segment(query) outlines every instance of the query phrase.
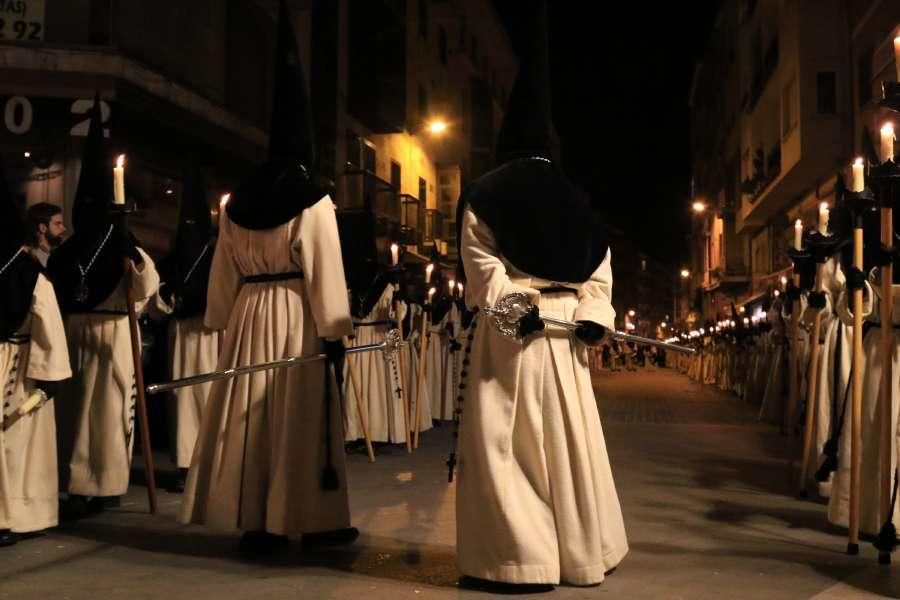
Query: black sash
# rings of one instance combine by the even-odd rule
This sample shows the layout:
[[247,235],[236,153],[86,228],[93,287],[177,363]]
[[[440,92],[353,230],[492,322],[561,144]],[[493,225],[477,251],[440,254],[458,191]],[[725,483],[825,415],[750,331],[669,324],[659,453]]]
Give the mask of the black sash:
[[283,281],[297,279],[303,279],[304,275],[302,271],[297,271],[293,272],[289,272],[269,274],[262,274],[252,275],[244,277],[243,282],[245,284],[250,284]]

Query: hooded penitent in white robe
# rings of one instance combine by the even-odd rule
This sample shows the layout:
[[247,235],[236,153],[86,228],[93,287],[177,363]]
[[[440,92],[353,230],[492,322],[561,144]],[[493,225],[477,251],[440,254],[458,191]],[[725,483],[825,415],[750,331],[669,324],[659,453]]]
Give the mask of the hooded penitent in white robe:
[[[464,575],[512,583],[568,583],[582,585],[598,583],[622,560],[628,549],[621,511],[609,463],[587,361],[587,349],[562,330],[550,327],[524,341],[501,336],[482,315],[473,329],[460,432],[457,501],[458,567]],[[468,306],[493,306],[502,296],[518,290],[536,296],[535,288],[557,285],[572,286],[578,293],[548,293],[537,298],[537,306],[544,315],[570,320],[591,320],[611,329],[615,314],[610,302],[612,279],[609,255],[588,281],[575,284],[539,280],[519,271],[501,257],[491,230],[467,209],[462,222],[461,254],[467,278],[466,299]]]
[[68,314],[65,319],[67,339],[73,374],[72,381],[66,384],[55,404],[60,444],[60,460],[67,462],[69,473],[67,491],[71,494],[100,497],[121,496],[128,490],[135,426],[136,389],[130,330],[126,302],[126,285],[130,282],[134,295],[136,312],[140,313],[159,287],[159,277],[151,258],[139,248],[143,261],[140,270],[132,268],[131,273],[122,278],[114,292],[91,312]]
[[[223,529],[260,530],[285,535],[346,528],[350,525],[340,403],[330,374],[331,404],[326,410],[326,362],[318,361],[290,368],[262,371],[214,382],[204,412],[186,486],[179,521]],[[339,339],[350,334],[352,327],[334,207],[327,195],[286,223],[270,229],[252,230],[235,225],[223,211],[220,232],[211,270],[205,325],[211,329],[225,329],[218,369],[271,361],[294,355],[319,354],[323,338]],[[338,475],[339,489],[326,491],[319,485],[329,457]],[[243,283],[244,276],[293,273],[302,271],[303,278]],[[326,428],[330,435],[330,446],[326,448]]]
[[[879,393],[884,358],[881,351],[881,327],[878,323],[880,301],[880,286],[870,279],[864,296],[872,301],[864,301],[864,316],[877,325],[868,329],[863,340],[863,375],[860,481],[859,513],[860,533],[878,534],[886,516],[880,508],[880,439],[881,427]],[[827,514],[829,522],[846,527],[849,522],[851,419],[849,406],[841,433],[838,458],[839,466],[833,476]],[[894,347],[892,393],[892,417],[891,432],[896,431],[898,404],[900,397],[900,353],[896,350],[900,342],[900,285],[893,285]],[[839,310],[852,323],[851,314],[844,301]],[[892,473],[896,464],[895,445],[891,444]],[[900,523],[896,506],[892,517],[895,525]],[[846,401],[852,403],[852,389]]]
[[58,482],[55,414],[51,399],[23,415],[18,415],[18,409],[28,398],[33,389],[33,381],[60,381],[72,376],[62,320],[52,284],[42,275],[37,276],[30,312],[14,337],[0,342],[0,384],[3,406],[0,416],[0,528],[22,533],[36,531],[55,526],[58,522]]
[[450,354],[450,340],[455,338],[459,325],[458,311],[454,303],[439,322],[430,324],[430,337],[427,353],[427,365],[426,376],[429,388],[429,394],[432,404],[432,412],[433,418],[444,421],[452,420],[455,406],[455,396],[452,389]]

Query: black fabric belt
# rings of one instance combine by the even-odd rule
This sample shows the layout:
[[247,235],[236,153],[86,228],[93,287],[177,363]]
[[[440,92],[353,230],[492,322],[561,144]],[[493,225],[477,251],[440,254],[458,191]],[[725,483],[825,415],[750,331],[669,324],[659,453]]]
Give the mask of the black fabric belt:
[[561,286],[549,286],[551,287],[537,288],[537,290],[542,294],[565,293],[569,293],[577,295],[577,290],[569,287]]
[[246,284],[261,283],[283,281],[297,279],[303,279],[304,275],[302,271],[294,271],[296,272],[291,272],[268,274],[260,274],[247,276],[243,278],[243,283]]
[[2,341],[16,345],[21,345],[30,342],[31,338],[30,335],[14,335]]
[[380,321],[362,322],[354,322],[352,326],[356,327],[379,326],[384,325],[388,325],[392,322],[388,320],[378,320]]

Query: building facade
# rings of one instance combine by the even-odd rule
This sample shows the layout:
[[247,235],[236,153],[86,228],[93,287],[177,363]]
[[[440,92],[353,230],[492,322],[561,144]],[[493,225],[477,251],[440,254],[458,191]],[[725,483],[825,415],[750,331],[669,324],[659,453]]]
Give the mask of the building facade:
[[[77,3],[25,0],[0,7],[0,141],[0,155],[19,202],[28,205],[44,200],[62,206],[69,219],[80,166],[80,148],[87,131],[87,114],[99,94],[112,162],[116,154],[126,154],[126,195],[141,208],[132,225],[145,246],[156,254],[167,251],[175,224],[184,168],[195,163],[206,170],[212,211],[220,194],[230,191],[242,175],[264,158],[268,140],[277,0],[164,0],[148,6],[134,0],[93,0]],[[414,257],[426,255],[435,244],[446,254],[455,254],[455,205],[464,182],[488,169],[496,130],[517,68],[506,35],[489,3],[472,0],[288,0],[315,111],[321,171],[334,182],[335,202],[342,211],[363,208],[377,213],[384,241],[402,241]]]
[[792,239],[794,221],[800,218],[808,228],[815,225],[821,203],[833,206],[836,178],[849,169],[852,158],[861,152],[863,130],[878,134],[873,123],[884,116],[876,108],[882,79],[893,78],[893,39],[900,25],[900,4],[888,1],[792,0],[726,0],[722,6],[705,55],[696,70],[691,99],[694,199],[697,209],[692,230],[692,308],[699,319],[716,320],[727,316],[731,304],[750,305],[767,295],[790,269],[787,250]]

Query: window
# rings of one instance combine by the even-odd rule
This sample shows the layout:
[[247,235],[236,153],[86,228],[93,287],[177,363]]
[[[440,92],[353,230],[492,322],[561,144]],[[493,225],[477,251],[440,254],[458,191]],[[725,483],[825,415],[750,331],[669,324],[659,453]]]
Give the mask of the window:
[[427,39],[428,35],[428,22],[429,18],[428,11],[428,0],[419,0],[418,5],[418,22],[419,32],[422,37]]
[[398,194],[401,190],[402,181],[401,176],[401,165],[395,161],[391,160],[390,184]]
[[428,113],[428,94],[426,88],[421,84],[419,84],[418,89],[418,109],[420,117],[424,119]]
[[374,173],[376,170],[376,151],[374,147],[368,144],[363,144],[363,166],[365,170]]
[[793,76],[785,86],[782,92],[782,138],[786,137],[794,128],[798,121],[798,106],[797,85],[796,76]]
[[418,182],[418,198],[420,202],[420,206],[424,209],[427,205],[427,183],[425,179],[419,177]]
[[826,71],[824,72],[818,72],[816,77],[817,93],[817,112],[820,114],[836,114],[837,110],[837,102],[836,73],[832,71]]
[[439,55],[441,62],[444,66],[448,66],[448,40],[447,33],[444,27],[440,26],[439,29]]
[[351,130],[347,130],[346,135],[346,152],[347,156],[346,160],[349,166],[357,169],[361,166],[360,157],[360,145],[361,140],[357,134]]
[[866,104],[873,98],[872,81],[873,77],[872,68],[872,61],[873,51],[870,47],[863,49],[857,60],[858,85],[859,101],[860,107]]

